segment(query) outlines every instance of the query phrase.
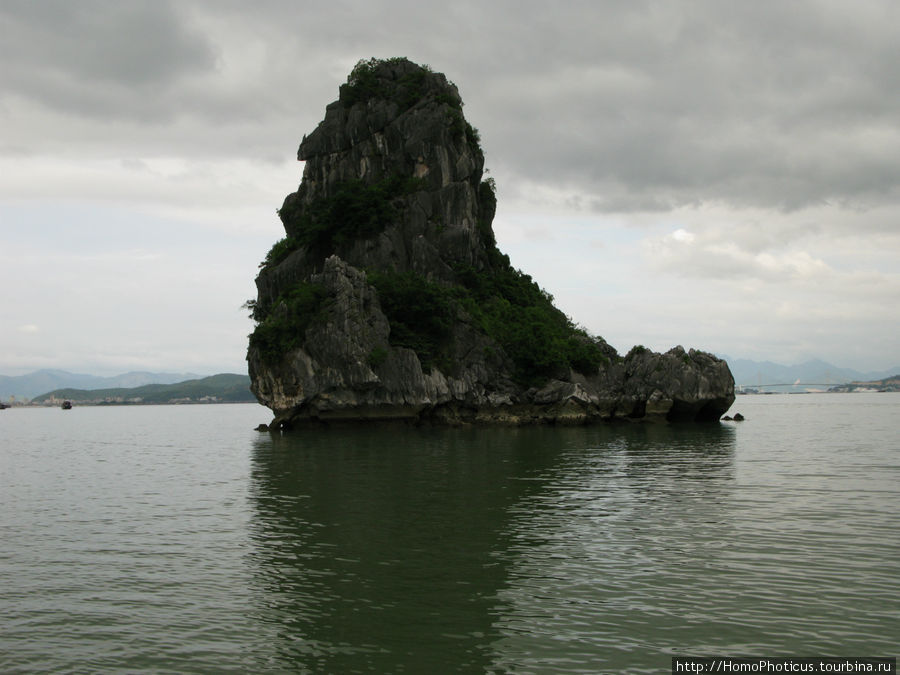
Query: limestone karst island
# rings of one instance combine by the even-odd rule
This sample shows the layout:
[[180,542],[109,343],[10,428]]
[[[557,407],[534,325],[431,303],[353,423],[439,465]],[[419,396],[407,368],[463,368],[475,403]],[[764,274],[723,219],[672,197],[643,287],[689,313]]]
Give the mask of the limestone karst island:
[[256,280],[258,297],[248,303],[256,325],[249,342],[248,358],[252,392],[276,414],[270,428],[291,428],[312,422],[390,420],[445,424],[476,423],[581,423],[619,419],[660,419],[672,421],[717,421],[734,402],[734,380],[726,363],[708,353],[677,347],[661,355],[639,346],[622,356],[601,338],[588,334],[552,304],[552,297],[497,249],[492,226],[496,203],[493,179],[483,177],[484,158],[477,131],[466,121],[458,88],[443,75],[402,58],[358,62],[317,128],[301,141],[297,158],[305,162],[300,189],[287,196],[279,213],[287,235],[270,249]]

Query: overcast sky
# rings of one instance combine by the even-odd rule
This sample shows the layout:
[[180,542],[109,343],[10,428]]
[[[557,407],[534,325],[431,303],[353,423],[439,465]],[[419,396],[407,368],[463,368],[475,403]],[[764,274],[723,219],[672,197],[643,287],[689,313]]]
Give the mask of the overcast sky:
[[738,357],[792,364],[815,357],[864,371],[900,365],[900,4],[893,0],[589,2],[265,1],[0,0],[0,374],[14,375],[49,366],[104,375],[139,369],[201,373],[246,372],[246,342],[253,325],[239,306],[254,295],[257,264],[284,233],[274,212],[301,181],[296,146],[317,124],[360,58],[404,56],[446,74],[460,89],[468,121],[480,130],[487,166],[498,184],[497,240],[515,266],[532,275],[573,319],[624,353],[635,343],[663,351],[677,344]]

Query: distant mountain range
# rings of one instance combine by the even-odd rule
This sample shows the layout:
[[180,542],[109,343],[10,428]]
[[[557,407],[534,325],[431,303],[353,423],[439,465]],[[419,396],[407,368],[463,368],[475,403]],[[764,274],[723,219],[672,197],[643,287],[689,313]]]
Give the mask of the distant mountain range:
[[88,390],[71,388],[62,388],[32,397],[32,403],[57,403],[64,400],[83,405],[191,403],[244,402],[255,402],[255,398],[249,389],[250,379],[248,375],[230,374],[226,373],[172,384],[150,384],[129,388],[109,388]]
[[821,385],[835,385],[858,381],[869,381],[880,380],[900,374],[900,366],[888,370],[864,372],[839,367],[821,360],[811,360],[800,364],[788,366],[767,361],[755,361],[719,355],[727,361],[737,385],[756,387],[769,384],[788,384],[796,382]]
[[150,384],[169,384],[202,377],[192,373],[171,373],[131,372],[111,377],[102,377],[84,374],[78,374],[60,370],[45,369],[21,376],[10,376],[0,375],[0,400],[7,401],[14,395],[17,400],[30,399],[39,394],[62,388],[90,389],[135,387]]
[[[8,402],[12,396],[17,400],[29,399],[61,389],[96,390],[125,389],[153,385],[166,385],[201,379],[200,375],[189,373],[150,372],[136,371],[110,377],[71,373],[67,371],[46,369],[19,376],[0,375],[0,401]],[[769,361],[755,361],[718,355],[727,361],[737,384],[752,387],[768,384],[785,384],[797,382],[830,385],[881,380],[900,374],[900,366],[886,370],[864,372],[839,367],[821,360],[811,360],[800,364],[787,366]]]

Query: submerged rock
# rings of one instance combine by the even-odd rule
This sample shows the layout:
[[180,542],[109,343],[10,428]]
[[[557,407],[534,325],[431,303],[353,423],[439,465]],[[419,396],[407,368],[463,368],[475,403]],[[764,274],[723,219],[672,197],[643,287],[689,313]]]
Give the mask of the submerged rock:
[[717,421],[734,401],[734,382],[726,363],[708,353],[677,347],[662,355],[637,346],[623,358],[601,338],[588,334],[552,305],[552,298],[497,249],[491,225],[496,207],[493,181],[483,177],[484,158],[477,131],[464,119],[458,90],[445,76],[402,59],[360,61],[318,127],[301,142],[297,157],[305,162],[302,182],[279,211],[287,236],[273,246],[257,277],[258,298],[248,303],[257,322],[248,351],[251,388],[260,402],[275,411],[272,429],[313,422],[391,420],[453,424],[476,422],[511,424],[551,422],[572,424],[613,418]]

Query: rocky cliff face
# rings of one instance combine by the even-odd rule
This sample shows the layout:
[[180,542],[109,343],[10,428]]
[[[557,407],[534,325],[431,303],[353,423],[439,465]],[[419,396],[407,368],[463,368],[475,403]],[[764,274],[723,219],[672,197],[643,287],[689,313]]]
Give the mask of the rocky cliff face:
[[252,389],[260,402],[275,411],[275,426],[285,428],[312,421],[401,419],[421,422],[575,423],[616,418],[715,421],[734,403],[733,379],[726,363],[706,353],[677,347],[662,355],[637,347],[623,358],[601,338],[588,335],[552,305],[552,298],[497,250],[491,226],[496,206],[492,179],[483,180],[484,159],[476,130],[465,121],[457,88],[442,75],[403,59],[360,61],[318,127],[301,142],[297,158],[306,162],[299,190],[286,198],[280,212],[287,236],[273,246],[257,277],[258,298],[250,303],[257,324],[247,350]]

